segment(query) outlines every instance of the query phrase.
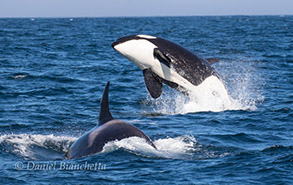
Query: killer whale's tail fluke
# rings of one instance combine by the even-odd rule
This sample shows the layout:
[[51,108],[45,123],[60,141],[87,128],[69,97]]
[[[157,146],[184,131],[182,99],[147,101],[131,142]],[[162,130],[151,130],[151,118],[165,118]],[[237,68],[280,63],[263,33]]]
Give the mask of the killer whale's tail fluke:
[[113,119],[114,119],[111,114],[109,108],[109,102],[108,98],[110,81],[109,80],[104,90],[103,96],[101,102],[100,107],[99,124],[100,125],[101,125]]

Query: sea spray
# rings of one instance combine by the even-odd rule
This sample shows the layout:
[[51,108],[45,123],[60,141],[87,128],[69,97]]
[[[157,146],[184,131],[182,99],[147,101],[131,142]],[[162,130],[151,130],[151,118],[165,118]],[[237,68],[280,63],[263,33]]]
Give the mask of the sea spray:
[[164,90],[162,96],[156,100],[153,100],[148,94],[145,103],[151,105],[153,111],[162,114],[170,114],[168,115],[182,114],[198,112],[207,112],[205,111],[217,112],[229,110],[251,110],[253,111],[257,109],[257,104],[263,101],[262,88],[264,82],[263,81],[258,74],[252,62],[247,62],[245,63],[240,61],[232,62],[226,61],[228,62],[223,61],[218,64],[217,69],[219,68],[219,72],[221,75],[228,92],[227,96],[225,95],[226,89],[219,88],[218,95],[214,96],[207,96],[207,94],[213,85],[220,84],[212,78],[206,83],[199,86],[197,88],[189,97],[168,87],[164,86]]

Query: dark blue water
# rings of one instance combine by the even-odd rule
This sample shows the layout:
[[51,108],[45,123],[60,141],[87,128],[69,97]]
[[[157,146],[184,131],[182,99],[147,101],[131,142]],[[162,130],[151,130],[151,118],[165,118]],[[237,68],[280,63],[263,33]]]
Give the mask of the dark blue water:
[[[143,18],[117,18],[33,19],[0,19],[0,176],[2,184],[56,184],[90,184],[94,183],[107,184],[241,184],[293,184],[293,16],[233,16],[231,17],[165,17]],[[141,70],[110,47],[117,38],[132,34],[148,34],[161,37],[177,43],[205,57],[220,58],[220,62],[213,65],[224,81],[232,98],[238,102],[238,108],[233,107],[220,111],[214,111],[208,108],[200,111],[193,109],[194,104],[187,101],[186,97],[165,86],[163,95],[157,101],[151,98],[145,87]],[[111,81],[110,92],[110,108],[114,117],[132,124],[139,128],[151,138],[157,147],[158,151],[151,150],[142,142],[134,138],[108,144],[103,153],[89,157],[72,160],[61,159],[69,146],[81,135],[96,125],[98,119],[100,98],[107,81]]]

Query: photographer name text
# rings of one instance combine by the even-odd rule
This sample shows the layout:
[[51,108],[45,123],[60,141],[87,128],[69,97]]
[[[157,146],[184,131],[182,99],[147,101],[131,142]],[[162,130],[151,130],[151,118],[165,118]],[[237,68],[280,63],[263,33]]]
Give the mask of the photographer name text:
[[99,162],[91,163],[86,162],[82,163],[71,163],[62,161],[46,162],[41,163],[39,162],[29,161],[27,162],[19,162],[15,163],[15,169],[20,170],[42,171],[60,170],[63,171],[105,171],[106,169],[106,164],[98,163]]

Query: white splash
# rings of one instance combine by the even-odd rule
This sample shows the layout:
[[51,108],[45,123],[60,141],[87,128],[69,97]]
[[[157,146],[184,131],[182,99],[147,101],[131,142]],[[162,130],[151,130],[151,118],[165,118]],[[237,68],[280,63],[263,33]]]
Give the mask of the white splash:
[[34,156],[39,155],[34,149],[35,147],[39,147],[43,149],[55,150],[59,150],[61,151],[56,151],[56,153],[60,152],[63,153],[67,152],[67,151],[70,146],[77,138],[65,136],[56,136],[52,134],[50,135],[42,135],[36,134],[38,135],[24,134],[7,134],[9,135],[4,135],[0,136],[0,145],[3,145],[6,151],[20,156],[27,159],[36,159]]
[[[74,137],[64,136],[47,135],[43,135],[37,134],[38,135],[28,134],[9,134],[0,136],[0,146],[7,152],[22,157],[26,159],[35,160],[45,159],[50,160],[53,156],[45,156],[50,154],[54,155],[58,152],[61,157],[67,152],[70,145],[78,138]],[[181,136],[173,138],[158,139],[153,142],[157,149],[154,149],[151,145],[147,143],[145,139],[137,137],[132,137],[117,141],[108,142],[104,147],[102,152],[111,152],[116,150],[122,148],[129,152],[149,157],[176,158],[180,158],[184,159],[191,156],[193,151],[195,150],[194,146],[197,140],[192,136]]]
[[[113,141],[106,143],[101,153],[108,153],[116,150],[121,149],[139,156],[157,158],[179,159],[190,160],[206,158],[211,158],[220,157],[230,154],[225,151],[223,152],[217,147],[211,149],[207,148],[196,141],[195,137],[188,135],[182,135],[184,136],[173,137],[168,137],[155,140],[153,142],[157,149],[153,148],[145,139],[137,137],[132,137],[120,140]],[[64,159],[64,155],[70,146],[77,138],[65,136],[45,135],[16,134],[15,134],[8,135],[4,135],[0,136],[0,148],[6,152],[30,160],[49,160]],[[95,154],[99,155],[100,153]]]
[[29,75],[17,75],[12,77],[14,78],[12,79],[22,79],[27,77]]
[[120,140],[121,141],[115,140],[117,141],[108,142],[104,147],[102,152],[111,152],[118,149],[122,148],[128,151],[136,154],[145,156],[150,157],[159,157],[166,158],[181,159],[185,159],[190,157],[194,154],[191,153],[197,149],[194,148],[196,141],[195,137],[190,136],[178,136],[180,137],[160,139],[156,140],[153,142],[157,149],[153,148],[150,144],[147,143],[145,139],[137,137],[132,137]]
[[246,58],[242,58],[234,61],[224,61],[219,63],[217,67],[218,70],[225,82],[228,89],[230,95],[240,106],[240,110],[250,110],[255,111],[258,104],[264,101],[263,90],[265,83],[265,79],[262,75],[257,68],[258,61],[249,61],[251,60]]
[[[212,76],[208,78],[200,85],[195,88],[189,96],[184,95],[170,88],[165,85],[162,96],[156,100],[153,100],[148,94],[147,103],[153,104],[153,111],[163,114],[184,114],[194,112],[203,112],[208,111],[217,112],[229,110],[256,110],[257,102],[262,102],[264,98],[262,95],[262,90],[259,88],[263,82],[255,70],[255,67],[249,63],[244,63],[239,61],[226,63],[224,61],[216,67],[220,67],[219,73],[223,79],[223,83],[217,78]],[[224,84],[226,85],[227,89],[225,88]]]

